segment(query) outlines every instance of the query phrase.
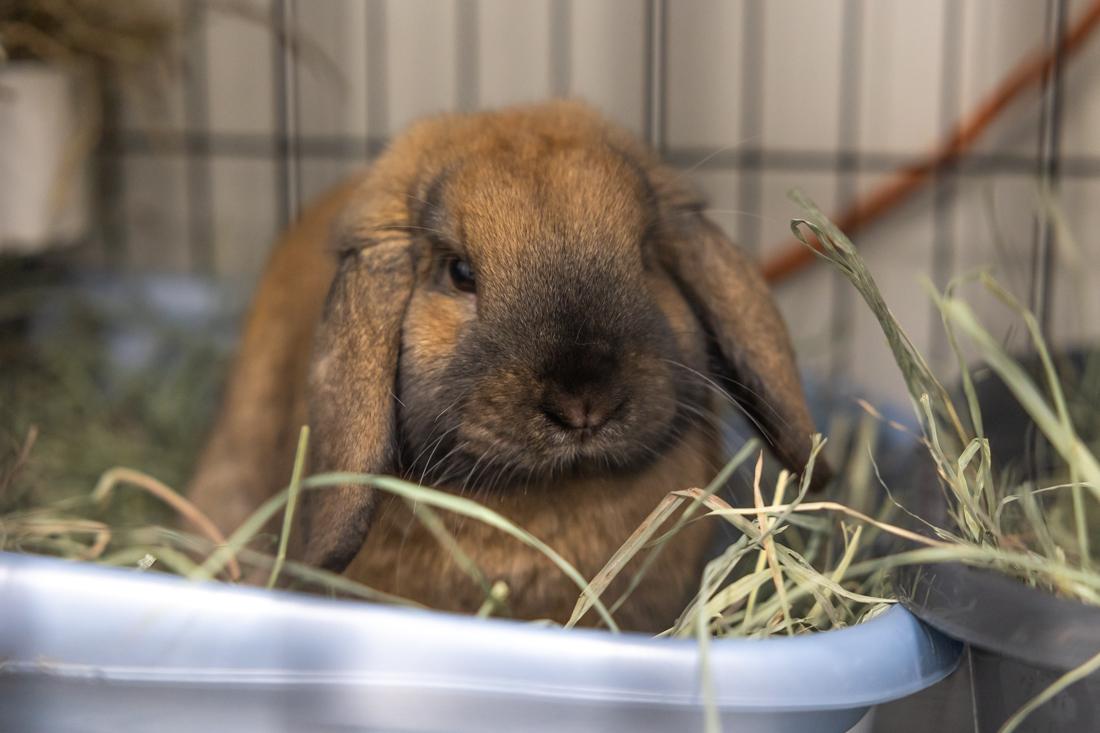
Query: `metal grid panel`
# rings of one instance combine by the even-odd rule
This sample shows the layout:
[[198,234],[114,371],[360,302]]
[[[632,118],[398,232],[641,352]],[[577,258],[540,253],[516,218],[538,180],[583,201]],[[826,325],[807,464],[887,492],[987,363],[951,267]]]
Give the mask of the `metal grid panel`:
[[[151,258],[136,255],[143,237],[118,214],[132,205],[131,172],[135,160],[182,161],[187,253],[162,259],[199,273],[253,278],[272,237],[317,190],[374,156],[427,92],[407,79],[427,80],[437,108],[476,109],[489,90],[483,89],[487,14],[500,11],[490,0],[454,0],[450,3],[386,2],[305,3],[300,0],[253,0],[269,19],[267,60],[252,56],[246,73],[271,94],[270,109],[248,111],[260,123],[224,126],[226,102],[210,83],[234,61],[223,57],[227,31],[204,3],[192,0],[185,72],[182,76],[183,124],[153,135],[112,118],[102,160],[103,257],[110,266],[148,265]],[[719,219],[742,245],[764,255],[782,224],[773,212],[781,183],[789,181],[825,193],[820,203],[840,208],[883,175],[908,164],[933,140],[919,140],[906,149],[869,147],[864,141],[876,133],[870,73],[884,60],[872,54],[868,39],[883,30],[868,23],[897,12],[897,4],[852,0],[737,1],[720,8],[713,1],[617,0],[613,12],[568,0],[531,0],[520,12],[545,33],[548,74],[529,88],[565,95],[592,69],[581,64],[577,24],[621,20],[619,45],[642,48],[641,58],[618,59],[624,79],[640,69],[641,89],[614,94],[639,100],[634,112],[611,112],[639,132],[673,165],[734,192],[732,216]],[[882,235],[890,220],[867,234],[868,246],[913,250],[904,267],[928,272],[940,287],[960,269],[960,235],[960,190],[967,182],[1018,179],[1091,182],[1100,178],[1100,145],[1067,151],[1061,143],[1065,106],[1065,63],[1058,62],[1033,101],[1017,105],[1010,128],[993,133],[990,144],[939,172],[926,196],[897,215],[930,218],[930,231],[903,243]],[[875,344],[878,335],[845,282],[820,269],[778,289],[797,341],[828,340],[824,356],[807,358],[824,375],[889,388],[890,382],[875,382],[886,352]],[[737,119],[728,120],[732,132],[725,147],[687,142],[678,127],[685,115],[670,115],[670,86],[691,82],[669,60],[684,57],[669,45],[715,12],[729,13],[732,4],[739,28],[728,34],[740,67],[708,73],[715,81],[694,100],[705,115],[708,94],[721,95],[736,87]],[[940,13],[938,48],[928,55],[939,65],[939,99],[926,103],[942,131],[965,111],[963,68],[979,66],[982,32],[974,18],[992,11],[979,0],[943,0],[926,4],[928,13]],[[345,40],[336,52],[359,58],[360,68],[342,68],[347,80],[335,96],[366,108],[360,124],[313,125],[323,111],[302,102],[322,81],[303,50],[304,38],[328,52],[338,46],[335,38],[309,38],[309,29],[329,14],[344,22],[329,22]],[[1031,236],[1028,298],[1045,318],[1052,319],[1051,291],[1056,269],[1051,229],[1036,219]],[[810,10],[829,27],[811,38],[792,33],[786,43],[795,56],[801,43],[836,56],[789,61],[776,48],[776,28]],[[1035,25],[1031,46],[1054,46],[1074,8],[1065,0],[1045,0],[1045,5],[1013,6],[1018,14],[1042,13],[1046,23]],[[938,324],[926,302],[899,303],[904,318],[928,328],[913,337],[940,362],[949,362]],[[787,117],[804,94],[835,100],[830,111],[808,108],[802,112],[836,133],[828,140],[775,139],[812,127]],[[251,229],[243,219],[228,236],[218,221],[234,195],[266,196],[272,200],[254,210],[256,220],[270,212],[270,221]],[[803,71],[812,71],[821,82],[814,89],[776,87],[775,79],[798,80]],[[427,57],[430,74],[410,76],[408,58]],[[226,248],[254,250],[251,255],[225,255]],[[245,182],[271,175],[249,192]],[[211,34],[219,34],[221,51],[211,49]],[[823,80],[834,77],[835,87],[822,91]]]

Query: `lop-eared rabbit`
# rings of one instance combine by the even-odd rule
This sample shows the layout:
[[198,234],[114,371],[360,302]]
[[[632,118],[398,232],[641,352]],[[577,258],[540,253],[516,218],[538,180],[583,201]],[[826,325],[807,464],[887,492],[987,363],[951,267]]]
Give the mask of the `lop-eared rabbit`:
[[[719,424],[724,401],[731,399],[746,413],[782,464],[798,474],[808,460],[813,430],[784,323],[754,263],[705,217],[702,202],[680,174],[667,168],[633,136],[578,102],[554,102],[483,113],[434,117],[413,125],[362,175],[346,183],[309,209],[277,245],[257,291],[220,414],[190,489],[194,501],[226,532],[287,484],[300,425],[312,426],[308,470],[390,474],[473,498],[510,519],[555,549],[591,578],[668,491],[706,485],[725,462]],[[303,493],[292,541],[298,559],[435,608],[470,612],[484,601],[484,593],[401,499],[367,487],[348,485]],[[519,618],[568,619],[578,596],[578,587],[541,554],[478,521],[442,515],[460,548],[492,579],[508,583],[510,613]],[[697,522],[675,538],[616,617],[624,628],[654,630],[671,624],[695,590],[714,522]]]

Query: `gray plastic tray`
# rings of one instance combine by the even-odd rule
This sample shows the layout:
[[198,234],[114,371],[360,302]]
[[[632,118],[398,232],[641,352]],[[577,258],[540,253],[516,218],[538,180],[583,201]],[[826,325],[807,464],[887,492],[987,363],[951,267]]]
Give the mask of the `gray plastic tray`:
[[[478,731],[702,731],[703,721],[699,650],[695,642],[588,630],[563,630],[501,620],[486,620],[208,583],[0,552],[0,729],[22,732],[121,733],[128,731],[413,731],[459,733]],[[844,630],[789,638],[713,641],[709,660],[717,707],[725,730],[804,733],[849,730],[872,705],[909,695],[945,677],[957,664],[960,647],[897,607],[866,623]]]

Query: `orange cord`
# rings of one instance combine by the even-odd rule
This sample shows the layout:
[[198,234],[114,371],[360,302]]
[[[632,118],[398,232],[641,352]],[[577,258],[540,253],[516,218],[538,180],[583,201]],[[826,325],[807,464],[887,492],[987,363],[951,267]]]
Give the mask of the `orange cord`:
[[[1018,96],[1049,73],[1060,53],[1066,58],[1082,48],[1100,22],[1100,0],[1096,0],[1061,40],[1059,49],[1031,55],[1017,66],[982,103],[971,116],[960,121],[949,136],[926,157],[896,172],[893,177],[842,212],[836,219],[837,226],[850,237],[896,207],[918,190],[939,170],[970,150],[977,140]],[[796,240],[792,240],[778,254],[762,262],[762,271],[769,282],[776,283],[800,271],[816,259],[814,252]],[[817,240],[812,240],[814,248],[821,248]]]

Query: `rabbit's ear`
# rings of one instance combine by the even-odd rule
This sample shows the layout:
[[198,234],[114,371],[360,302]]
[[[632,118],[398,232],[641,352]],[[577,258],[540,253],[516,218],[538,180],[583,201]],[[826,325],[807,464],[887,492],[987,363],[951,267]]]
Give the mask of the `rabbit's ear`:
[[[814,426],[802,389],[787,330],[763,277],[749,257],[698,211],[680,210],[669,215],[670,223],[659,247],[661,263],[672,274],[710,336],[721,360],[720,370],[730,385],[729,390],[779,459],[791,472],[802,473],[809,457]],[[814,488],[822,486],[831,477],[828,467],[818,460],[812,479]]]
[[[414,282],[414,266],[408,240],[381,242],[344,254],[330,291],[318,332],[309,385],[310,423],[315,427],[309,464],[313,473],[340,471],[377,474],[395,472],[397,458],[395,388],[403,318]],[[350,562],[364,543],[371,522],[374,499],[369,486],[344,485],[302,492],[298,554],[307,563],[340,573]]]

